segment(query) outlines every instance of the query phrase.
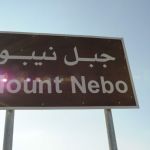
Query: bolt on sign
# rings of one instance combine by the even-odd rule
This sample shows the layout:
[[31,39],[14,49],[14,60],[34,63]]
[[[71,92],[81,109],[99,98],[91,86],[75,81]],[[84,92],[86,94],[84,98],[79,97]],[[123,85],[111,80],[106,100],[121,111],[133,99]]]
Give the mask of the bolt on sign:
[[126,107],[138,107],[130,72],[126,55],[122,39],[118,38],[89,37],[79,36],[55,35],[21,33],[4,32],[0,34],[0,109],[11,108],[48,108],[52,107],[81,108],[108,108],[119,107],[117,108]]

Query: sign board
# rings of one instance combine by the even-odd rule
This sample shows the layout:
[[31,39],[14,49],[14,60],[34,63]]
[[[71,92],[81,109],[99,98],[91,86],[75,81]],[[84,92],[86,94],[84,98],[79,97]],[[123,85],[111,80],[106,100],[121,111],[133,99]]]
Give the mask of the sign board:
[[48,108],[52,107],[81,108],[108,108],[119,107],[117,108],[126,107],[136,107],[138,106],[130,73],[122,39],[116,38],[87,37],[81,36],[53,35],[18,33],[5,32],[7,33],[0,33],[0,109],[11,108]]

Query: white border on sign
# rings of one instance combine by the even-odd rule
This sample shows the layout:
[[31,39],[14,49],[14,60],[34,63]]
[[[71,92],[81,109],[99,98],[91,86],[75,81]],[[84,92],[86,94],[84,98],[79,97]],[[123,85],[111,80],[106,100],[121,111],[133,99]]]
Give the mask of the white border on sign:
[[120,109],[135,108],[139,108],[139,104],[137,98],[136,92],[135,91],[135,87],[133,81],[131,70],[129,64],[128,58],[127,56],[127,52],[125,47],[124,40],[122,37],[110,37],[98,36],[86,35],[88,36],[84,35],[78,35],[58,34],[42,33],[23,32],[19,32],[7,31],[0,31],[0,33],[15,34],[22,34],[34,36],[35,35],[41,35],[58,36],[74,37],[78,37],[93,38],[100,38],[121,40],[123,48],[123,50],[125,58],[127,64],[127,68],[129,73],[129,77],[131,82],[131,86],[133,91],[134,99],[135,97],[136,106],[72,106],[74,107],[70,106],[66,106],[52,107],[53,106],[47,107],[6,107],[8,106],[4,107],[0,107],[0,110],[42,110],[46,109],[44,110],[53,109],[51,110],[58,109],[62,110],[67,109]]

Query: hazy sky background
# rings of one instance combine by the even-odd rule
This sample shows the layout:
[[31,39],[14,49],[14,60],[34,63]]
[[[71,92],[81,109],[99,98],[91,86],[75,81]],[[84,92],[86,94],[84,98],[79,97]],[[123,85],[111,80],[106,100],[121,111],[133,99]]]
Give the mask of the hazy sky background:
[[[138,100],[140,105],[140,109],[126,109],[112,110],[117,139],[118,149],[123,150],[146,150],[150,149],[150,108],[150,93],[149,95],[150,85],[150,0],[70,0],[27,0],[23,1],[15,0],[11,1],[6,0],[4,1],[0,0],[0,31],[15,31],[26,32],[49,33],[64,34],[87,35],[117,37],[123,37],[127,51],[129,61],[133,77]],[[13,145],[13,150],[51,150],[108,150],[108,142],[103,109],[100,110],[63,110],[17,111],[15,113],[14,140]],[[5,111],[1,110],[0,113],[0,149],[2,149]]]

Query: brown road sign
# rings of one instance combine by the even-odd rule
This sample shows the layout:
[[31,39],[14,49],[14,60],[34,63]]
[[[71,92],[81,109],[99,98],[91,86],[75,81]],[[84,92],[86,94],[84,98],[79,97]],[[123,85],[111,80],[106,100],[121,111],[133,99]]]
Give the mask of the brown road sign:
[[0,108],[3,109],[10,107],[11,108],[48,108],[53,107],[74,108],[121,108],[138,107],[128,63],[127,58],[122,39],[118,38],[89,37],[81,36],[54,35],[23,33],[14,33],[9,32],[5,33],[0,33]]

